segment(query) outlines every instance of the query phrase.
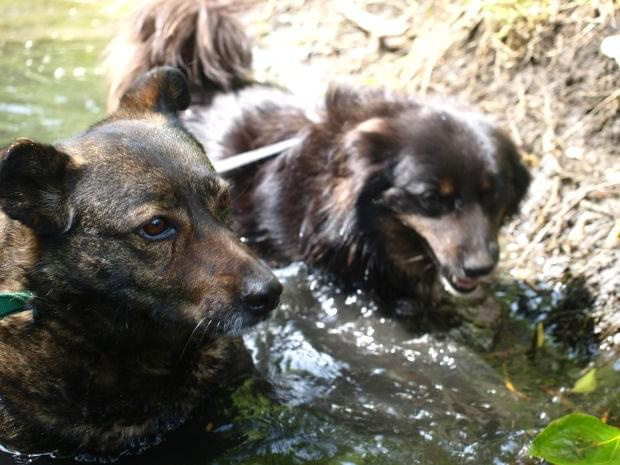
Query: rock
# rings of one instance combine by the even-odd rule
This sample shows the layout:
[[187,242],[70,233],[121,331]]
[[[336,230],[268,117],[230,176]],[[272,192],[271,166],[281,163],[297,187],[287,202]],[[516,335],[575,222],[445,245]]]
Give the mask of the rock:
[[613,35],[607,37],[602,40],[600,47],[600,52],[604,55],[608,57],[614,59],[620,66],[620,35]]

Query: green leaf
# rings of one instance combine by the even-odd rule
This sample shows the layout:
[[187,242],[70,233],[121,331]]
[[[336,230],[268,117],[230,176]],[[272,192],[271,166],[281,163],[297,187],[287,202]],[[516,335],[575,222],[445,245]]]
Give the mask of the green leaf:
[[592,392],[597,389],[596,368],[593,368],[575,382],[574,386],[571,390],[572,393],[579,394],[587,394]]
[[535,439],[529,453],[534,456],[542,458],[555,465],[620,465],[620,429],[606,424],[595,417],[586,414],[574,413],[561,418],[550,423]]

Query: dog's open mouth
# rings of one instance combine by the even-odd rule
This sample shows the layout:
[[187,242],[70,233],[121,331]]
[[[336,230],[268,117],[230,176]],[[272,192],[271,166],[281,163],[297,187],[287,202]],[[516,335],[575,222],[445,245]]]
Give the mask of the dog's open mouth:
[[448,292],[454,294],[459,295],[470,294],[476,290],[478,286],[478,280],[474,278],[470,278],[457,276],[447,271],[443,271],[441,275],[441,280],[444,286]]
[[471,278],[455,274],[450,271],[449,267],[443,266],[441,264],[429,243],[421,236],[417,235],[426,252],[428,257],[432,260],[435,265],[436,269],[440,270],[438,274],[439,276],[439,280],[448,293],[458,297],[473,297],[479,286],[479,280],[475,278]]

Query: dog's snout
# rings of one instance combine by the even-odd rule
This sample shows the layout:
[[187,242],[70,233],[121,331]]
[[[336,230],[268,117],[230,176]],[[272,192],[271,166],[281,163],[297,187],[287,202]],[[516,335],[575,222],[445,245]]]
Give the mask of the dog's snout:
[[251,312],[258,315],[266,315],[278,305],[280,296],[283,289],[281,283],[273,276],[268,279],[262,279],[258,277],[247,278],[244,287],[241,297],[242,304]]
[[477,253],[469,255],[464,259],[463,266],[463,271],[468,278],[477,278],[489,274],[494,268],[497,262],[498,256],[498,250],[496,246],[494,250],[490,246],[488,251],[480,251]]

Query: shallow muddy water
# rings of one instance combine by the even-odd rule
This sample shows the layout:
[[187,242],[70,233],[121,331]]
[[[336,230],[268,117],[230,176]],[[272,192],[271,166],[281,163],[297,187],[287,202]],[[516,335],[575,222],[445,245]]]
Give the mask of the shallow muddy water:
[[[588,364],[589,341],[576,341],[579,350],[570,351],[549,339],[533,354],[531,350],[535,323],[562,303],[562,290],[534,288],[517,284],[496,284],[489,290],[493,297],[493,329],[480,322],[490,309],[484,306],[395,317],[393,309],[382,308],[362,293],[345,293],[295,264],[277,271],[286,288],[281,305],[272,318],[244,338],[261,378],[274,387],[268,393],[261,380],[249,381],[233,395],[233,405],[221,419],[198,418],[141,455],[121,458],[120,464],[283,464],[329,464],[338,465],[387,464],[519,464],[540,463],[526,456],[531,439],[550,420],[579,408],[597,416],[609,412],[618,419],[617,381],[620,374],[620,362],[601,361],[599,386],[595,393],[581,398],[567,392]],[[127,10],[127,2],[61,1],[0,1],[0,144],[4,145],[16,137],[25,136],[44,141],[56,140],[80,131],[103,116],[106,96],[98,56],[110,33],[109,26]],[[24,457],[17,459],[0,454],[0,463],[66,463],[59,459]]]

